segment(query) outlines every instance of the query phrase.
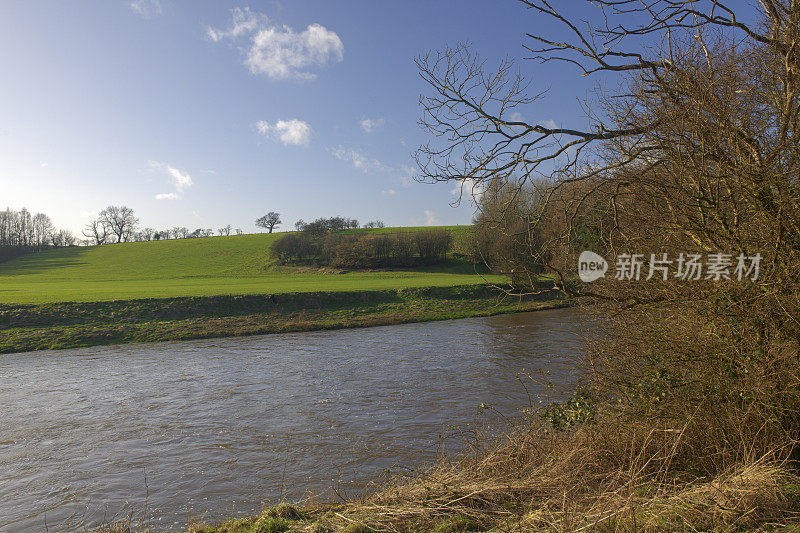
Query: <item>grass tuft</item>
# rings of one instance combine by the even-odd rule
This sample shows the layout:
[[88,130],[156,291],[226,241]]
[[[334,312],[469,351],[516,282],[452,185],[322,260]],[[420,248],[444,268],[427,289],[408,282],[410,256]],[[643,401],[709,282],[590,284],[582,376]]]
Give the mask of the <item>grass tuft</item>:
[[293,505],[284,502],[277,505],[266,510],[264,514],[271,517],[289,520],[303,520],[307,519],[307,515]]
[[280,533],[289,530],[290,526],[286,520],[276,517],[263,514],[253,526],[251,532],[254,533]]

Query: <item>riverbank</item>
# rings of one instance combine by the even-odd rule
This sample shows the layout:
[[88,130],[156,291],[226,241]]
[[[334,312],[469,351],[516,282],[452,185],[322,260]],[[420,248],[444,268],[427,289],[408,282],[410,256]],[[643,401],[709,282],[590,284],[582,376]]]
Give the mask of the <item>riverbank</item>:
[[40,304],[0,304],[0,353],[7,353],[141,342],[155,342],[373,326],[442,320],[547,309],[571,305],[570,301],[555,292],[521,297],[511,297],[487,286],[462,286],[331,292],[311,292],[236,296],[232,295]]
[[[525,425],[515,428],[490,447],[476,450],[456,461],[444,460],[425,474],[409,478],[391,478],[378,483],[372,493],[337,504],[296,506],[284,503],[265,509],[260,515],[213,525],[190,522],[186,531],[193,533],[252,533],[288,531],[362,533],[418,531],[448,533],[475,531],[508,532],[539,531],[797,531],[800,526],[800,477],[795,469],[778,457],[780,453],[733,462],[716,477],[701,477],[685,464],[684,448],[693,444],[686,434],[653,420],[641,427],[625,419],[607,415],[602,421],[568,432],[548,432],[543,424],[532,418]],[[127,531],[130,524],[122,523],[100,530],[109,533]]]

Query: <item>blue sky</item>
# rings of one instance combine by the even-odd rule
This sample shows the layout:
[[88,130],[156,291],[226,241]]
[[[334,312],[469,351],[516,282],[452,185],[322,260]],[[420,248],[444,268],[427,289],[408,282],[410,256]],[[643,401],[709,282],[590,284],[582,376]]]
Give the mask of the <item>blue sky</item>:
[[103,0],[82,2],[3,0],[0,15],[0,206],[49,213],[56,226],[78,233],[88,220],[108,204],[132,206],[144,227],[218,228],[228,224],[251,233],[255,219],[268,211],[280,211],[286,230],[298,219],[343,215],[365,221],[382,218],[388,225],[461,224],[471,221],[471,207],[450,208],[452,186],[415,183],[411,151],[428,137],[417,125],[419,93],[427,91],[413,64],[413,56],[468,40],[491,65],[502,56],[518,58],[535,91],[550,89],[547,98],[523,111],[528,122],[585,123],[577,102],[592,86],[569,67],[525,61],[524,32],[548,31],[550,23],[513,0],[451,1],[335,1],[290,0],[241,3],[191,0]]

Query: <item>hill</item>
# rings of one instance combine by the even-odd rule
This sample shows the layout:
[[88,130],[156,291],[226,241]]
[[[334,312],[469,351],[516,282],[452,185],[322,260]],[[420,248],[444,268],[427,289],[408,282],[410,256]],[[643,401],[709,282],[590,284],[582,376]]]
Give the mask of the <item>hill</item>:
[[[53,249],[15,259],[0,265],[0,303],[24,303],[31,304],[73,301],[77,302],[226,295],[269,294],[326,291],[380,290],[425,287],[441,287],[503,281],[500,277],[480,274],[463,260],[437,267],[388,271],[358,271],[339,273],[278,267],[270,255],[268,246],[283,234],[278,233],[129,243],[98,246]],[[463,251],[469,226],[442,227],[453,232],[457,251]],[[373,230],[349,230],[353,232],[417,231],[423,228],[382,228]]]

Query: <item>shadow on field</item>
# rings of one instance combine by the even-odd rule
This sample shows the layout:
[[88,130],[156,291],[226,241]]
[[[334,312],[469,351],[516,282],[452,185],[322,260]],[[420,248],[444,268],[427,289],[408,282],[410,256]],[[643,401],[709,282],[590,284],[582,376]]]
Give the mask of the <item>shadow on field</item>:
[[462,274],[467,275],[488,275],[492,274],[489,268],[484,264],[460,257],[456,257],[439,264],[421,264],[413,267],[401,268],[391,268],[390,271],[407,271],[414,272],[437,273]]
[[0,263],[0,276],[30,275],[53,269],[56,269],[84,264],[80,257],[90,249],[87,247],[75,247],[53,249],[36,252],[16,258],[4,263]]

